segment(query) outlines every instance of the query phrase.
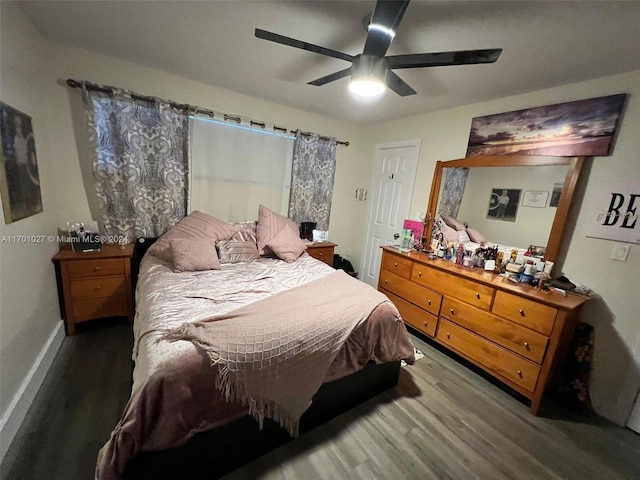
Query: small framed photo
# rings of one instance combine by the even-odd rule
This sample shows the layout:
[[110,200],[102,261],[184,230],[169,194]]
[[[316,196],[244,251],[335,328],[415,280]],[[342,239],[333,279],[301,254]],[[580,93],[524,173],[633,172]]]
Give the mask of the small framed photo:
[[522,203],[522,207],[531,207],[542,208],[546,207],[547,200],[549,196],[549,191],[534,191],[526,190],[524,193]]
[[487,214],[487,218],[492,219],[515,222],[517,212],[522,190],[521,189],[499,188],[493,188],[491,192]]
[[528,250],[531,255],[531,256],[539,258],[545,257],[544,256],[546,252],[546,247],[533,245],[530,245]]

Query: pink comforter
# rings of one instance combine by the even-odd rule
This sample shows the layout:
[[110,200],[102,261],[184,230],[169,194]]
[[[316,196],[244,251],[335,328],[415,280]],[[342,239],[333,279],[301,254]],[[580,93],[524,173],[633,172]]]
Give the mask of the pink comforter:
[[[262,259],[257,262],[226,265],[219,271],[174,274],[165,262],[147,255],[142,263],[137,292],[137,311],[134,326],[135,343],[133,356],[136,363],[131,397],[119,422],[106,445],[100,450],[96,472],[96,480],[114,480],[119,478],[128,462],[137,452],[168,449],[183,444],[196,433],[227,424],[247,414],[247,409],[237,403],[228,403],[213,385],[215,372],[206,356],[197,351],[192,343],[158,341],[168,328],[176,328],[186,321],[193,322],[224,314],[259,300],[326,276],[335,271],[305,254],[291,265],[276,259]],[[370,360],[381,362],[403,360],[413,363],[413,348],[404,325],[393,303],[385,302],[375,308],[367,320],[355,328],[333,361],[324,379],[328,382],[358,371]],[[312,312],[292,312],[296,315],[312,315]]]

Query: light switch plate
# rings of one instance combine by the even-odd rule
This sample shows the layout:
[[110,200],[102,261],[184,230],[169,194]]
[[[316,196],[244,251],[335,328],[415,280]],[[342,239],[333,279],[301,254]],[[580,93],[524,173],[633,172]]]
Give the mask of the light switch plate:
[[613,249],[611,257],[613,260],[622,261],[626,261],[629,253],[631,244],[625,243],[615,243]]

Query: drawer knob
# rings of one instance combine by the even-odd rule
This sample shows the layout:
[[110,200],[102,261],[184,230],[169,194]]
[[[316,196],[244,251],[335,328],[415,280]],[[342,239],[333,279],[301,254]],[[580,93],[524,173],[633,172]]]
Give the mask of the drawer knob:
[[418,272],[418,276],[421,277],[422,276],[422,272]]
[[318,253],[319,256],[323,256],[323,253],[321,252]]
[[447,340],[448,339],[450,339],[450,333],[446,333]]
[[430,299],[428,299],[427,302],[427,303],[430,307],[432,303]]
[[481,294],[477,293],[475,295],[477,299],[480,299],[480,295]]
[[523,309],[519,309],[519,312],[521,316],[525,316],[525,313]]
[[451,315],[454,315],[455,313],[454,309],[453,308],[451,309],[450,310]]
[[428,326],[428,322],[426,320],[424,323],[425,328],[426,327]]
[[529,350],[530,350],[530,347],[528,342],[524,342],[524,344],[523,344],[526,349]]
[[386,284],[388,284],[388,280],[385,279],[384,282]]
[[102,288],[99,284],[95,289],[96,290],[100,290]]
[[396,261],[394,264],[394,267],[397,267],[398,265],[398,264]]
[[517,374],[521,379],[523,376],[521,370],[517,370]]
[[97,265],[95,268],[94,266],[94,271],[99,271],[100,269],[99,265],[98,267]]

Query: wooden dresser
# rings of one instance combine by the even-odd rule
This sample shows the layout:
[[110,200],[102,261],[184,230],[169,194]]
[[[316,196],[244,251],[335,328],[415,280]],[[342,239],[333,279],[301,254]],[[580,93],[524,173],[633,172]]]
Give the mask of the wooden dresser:
[[545,388],[549,385],[567,352],[577,321],[577,310],[587,298],[573,295],[565,297],[558,293],[547,293],[533,287],[514,283],[491,272],[466,268],[441,259],[431,260],[422,252],[400,253],[395,247],[383,247],[383,253],[378,288],[394,302],[406,323],[462,357],[468,360],[531,400],[531,413],[537,414]]
[[65,245],[52,259],[56,267],[61,313],[64,320],[67,335],[74,335],[75,325],[88,320],[107,317],[127,316],[129,321],[133,321],[133,295],[131,281],[131,259],[133,254],[134,244],[127,244],[123,250],[116,245],[103,245],[100,252],[73,252],[69,245]]
[[307,244],[307,253],[314,258],[323,262],[330,266],[333,266],[333,262],[334,250],[337,244],[326,241],[328,242],[311,243]]

